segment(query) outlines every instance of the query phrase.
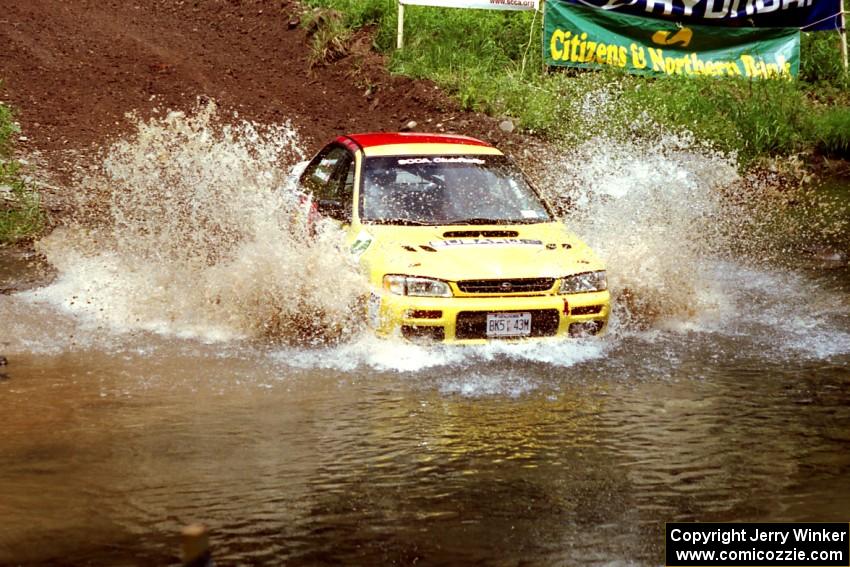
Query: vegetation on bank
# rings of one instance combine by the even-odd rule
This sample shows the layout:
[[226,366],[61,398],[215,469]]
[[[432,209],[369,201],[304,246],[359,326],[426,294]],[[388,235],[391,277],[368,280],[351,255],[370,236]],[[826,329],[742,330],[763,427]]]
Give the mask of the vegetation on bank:
[[336,9],[341,15],[321,34],[313,35],[315,58],[320,60],[331,41],[335,55],[356,27],[374,26],[376,48],[390,54],[390,71],[417,78],[432,79],[455,96],[463,108],[514,117],[525,130],[568,141],[577,141],[596,134],[627,131],[639,136],[657,136],[659,127],[669,132],[689,132],[719,150],[736,153],[743,166],[757,158],[813,150],[832,156],[850,158],[850,76],[842,70],[837,34],[828,32],[804,34],[800,79],[794,82],[672,77],[651,79],[612,72],[543,71],[540,16],[529,12],[513,13],[479,10],[444,9],[415,6],[407,7],[405,17],[405,49],[395,52],[396,0],[305,0],[309,6]]
[[12,138],[18,132],[10,108],[0,103],[0,244],[12,243],[35,235],[44,227],[44,218],[38,194],[28,187],[21,174],[21,164],[12,158]]

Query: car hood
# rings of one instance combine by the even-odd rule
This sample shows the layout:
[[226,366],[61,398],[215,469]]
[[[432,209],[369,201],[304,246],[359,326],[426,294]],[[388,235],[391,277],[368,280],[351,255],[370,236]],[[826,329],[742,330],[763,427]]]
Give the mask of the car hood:
[[486,279],[544,277],[561,277],[571,274],[603,269],[602,264],[589,247],[559,222],[528,225],[459,227],[452,226],[432,227],[364,226],[360,238],[370,239],[370,245],[361,258],[377,284],[388,273],[430,277],[453,281],[472,279]]

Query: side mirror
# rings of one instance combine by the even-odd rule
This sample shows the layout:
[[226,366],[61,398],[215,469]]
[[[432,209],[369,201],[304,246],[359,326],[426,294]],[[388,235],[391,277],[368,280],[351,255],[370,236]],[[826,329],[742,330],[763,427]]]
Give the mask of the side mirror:
[[334,200],[323,200],[317,200],[317,212],[321,215],[340,221],[345,222],[350,222],[350,214],[345,209],[345,208],[341,202]]

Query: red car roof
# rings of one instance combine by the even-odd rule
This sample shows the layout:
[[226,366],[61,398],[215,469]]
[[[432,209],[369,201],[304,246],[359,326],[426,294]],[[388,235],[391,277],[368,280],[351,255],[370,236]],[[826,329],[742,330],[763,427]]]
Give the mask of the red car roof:
[[406,132],[400,133],[374,132],[370,133],[353,134],[338,137],[337,141],[344,144],[347,142],[352,141],[362,148],[401,144],[430,143],[453,144],[483,146],[490,146],[490,144],[474,138],[460,135]]

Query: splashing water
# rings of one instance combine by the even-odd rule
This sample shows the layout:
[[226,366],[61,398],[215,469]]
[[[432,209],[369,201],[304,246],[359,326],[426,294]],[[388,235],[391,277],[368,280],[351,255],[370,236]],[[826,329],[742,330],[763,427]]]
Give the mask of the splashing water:
[[381,371],[414,371],[447,366],[458,367],[511,359],[540,363],[552,366],[566,368],[604,356],[608,346],[602,341],[592,339],[569,341],[540,341],[520,343],[506,343],[497,341],[470,349],[447,346],[418,345],[406,342],[397,343],[366,334],[351,342],[327,348],[317,357],[315,352],[304,351],[290,348],[274,353],[272,357],[293,366],[303,368],[326,368],[348,372],[353,371],[362,365]]
[[570,209],[568,224],[600,254],[607,265],[619,323],[645,326],[660,319],[700,317],[716,309],[719,290],[705,274],[705,262],[722,248],[726,216],[719,200],[722,188],[740,182],[733,159],[700,149],[688,137],[667,136],[653,141],[619,141],[607,138],[595,138],[573,150],[546,171],[542,186],[552,200],[564,204]]
[[33,299],[45,300],[118,331],[146,331],[212,341],[262,337],[284,340],[348,331],[350,324],[350,309],[365,285],[349,255],[343,251],[343,233],[325,225],[314,240],[305,238],[300,226],[299,205],[293,184],[286,179],[287,166],[303,158],[297,137],[289,124],[264,129],[245,121],[237,126],[221,125],[212,104],[193,116],[175,112],[139,125],[136,135],[109,148],[101,169],[81,181],[79,216],[40,242],[37,247],[58,270],[59,278],[50,286],[30,293]]
[[[212,105],[191,116],[177,112],[139,124],[135,135],[108,148],[101,166],[80,182],[78,215],[37,245],[60,274],[52,285],[22,294],[28,301],[60,307],[74,318],[60,320],[64,334],[76,324],[107,329],[107,343],[115,340],[111,333],[147,332],[217,343],[256,338],[295,345],[274,350],[271,358],[296,368],[328,368],[348,372],[364,366],[380,371],[405,371],[486,364],[510,359],[566,368],[604,357],[620,346],[620,338],[636,334],[649,341],[658,332],[696,331],[746,335],[752,343],[768,345],[780,335],[779,350],[828,357],[849,352],[848,333],[836,330],[833,313],[816,305],[847,305],[847,300],[827,291],[809,294],[804,276],[791,278],[740,256],[741,248],[758,250],[752,240],[767,238],[763,232],[740,233],[740,227],[751,221],[752,199],[728,199],[749,183],[737,173],[734,157],[719,155],[686,136],[663,134],[654,139],[593,138],[571,150],[549,148],[535,167],[528,168],[549,199],[569,206],[568,224],[599,253],[607,264],[614,303],[611,339],[520,344],[498,343],[475,349],[428,348],[378,339],[365,332],[351,308],[366,290],[366,282],[343,244],[343,232],[332,226],[322,226],[316,239],[304,237],[290,166],[304,158],[292,126],[260,127],[252,123],[223,124]],[[783,301],[792,292],[807,317],[803,325],[777,333],[777,322],[799,317]],[[488,389],[487,380],[460,381],[450,391]],[[18,321],[28,320],[21,305],[12,305]],[[341,345],[327,344],[339,336],[350,339]],[[496,382],[524,391],[522,383]],[[15,323],[24,337],[27,325]]]
[[[614,336],[653,330],[715,332],[744,335],[770,349],[774,356],[810,354],[818,359],[850,352],[844,320],[850,312],[846,296],[822,288],[801,274],[787,273],[799,267],[800,250],[806,241],[799,235],[810,234],[818,223],[802,217],[792,218],[782,206],[789,199],[782,189],[766,184],[764,177],[744,178],[738,173],[734,156],[725,156],[706,148],[688,136],[663,134],[654,139],[619,140],[597,136],[568,152],[551,151],[538,181],[546,196],[570,209],[566,222],[606,261],[613,300],[612,328]],[[776,246],[783,246],[786,270],[777,269]],[[798,242],[796,255],[787,251],[789,238]]]

